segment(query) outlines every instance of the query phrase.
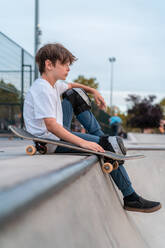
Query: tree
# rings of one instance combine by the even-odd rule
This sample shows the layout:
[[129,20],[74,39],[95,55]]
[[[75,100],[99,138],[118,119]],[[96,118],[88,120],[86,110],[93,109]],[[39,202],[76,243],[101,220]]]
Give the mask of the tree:
[[[6,83],[2,80],[0,80],[0,130],[2,126],[6,126],[5,127],[1,129],[7,129],[7,126],[9,122],[15,120],[16,118],[20,113],[20,105],[19,107],[20,101],[20,93],[13,84],[7,83]],[[10,123],[11,125],[11,122]]]
[[19,103],[20,101],[20,94],[19,92],[14,85],[10,83],[6,83],[2,80],[0,80],[0,102],[3,103]]
[[165,118],[165,98],[164,98],[160,101],[160,105],[163,113],[163,117]]
[[136,95],[129,95],[126,101],[131,103],[132,106],[128,109],[127,125],[133,128],[139,128],[143,131],[148,128],[158,128],[160,124],[160,121],[162,117],[162,110],[159,104],[155,104],[153,103],[156,98],[156,96],[152,95],[141,99],[141,97]]
[[165,106],[165,98],[164,98],[160,101],[160,105]]

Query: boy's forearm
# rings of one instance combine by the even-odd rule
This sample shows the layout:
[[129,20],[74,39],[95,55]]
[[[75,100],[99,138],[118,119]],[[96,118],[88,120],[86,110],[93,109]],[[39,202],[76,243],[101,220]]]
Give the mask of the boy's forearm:
[[61,139],[74,144],[80,146],[80,145],[83,141],[84,140],[66,130],[64,127],[59,124],[54,120],[50,121],[52,122],[46,123],[46,120],[45,123],[47,128],[49,132],[53,133],[55,135]]
[[81,88],[85,90],[85,91],[89,93],[94,94],[94,91],[95,93],[96,89],[90,87],[82,84],[76,83],[69,83],[69,88]]

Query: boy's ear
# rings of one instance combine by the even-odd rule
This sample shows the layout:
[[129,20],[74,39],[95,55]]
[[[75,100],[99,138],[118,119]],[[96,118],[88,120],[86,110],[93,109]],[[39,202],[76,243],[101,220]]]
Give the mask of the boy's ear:
[[52,68],[52,62],[48,59],[46,60],[45,61],[45,69],[47,70],[51,70]]

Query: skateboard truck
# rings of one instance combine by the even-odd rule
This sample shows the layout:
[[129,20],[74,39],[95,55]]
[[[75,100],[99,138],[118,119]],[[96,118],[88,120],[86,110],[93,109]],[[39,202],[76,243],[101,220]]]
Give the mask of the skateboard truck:
[[47,149],[46,144],[47,143],[35,142],[35,147],[34,145],[30,145],[26,148],[26,152],[28,155],[32,155],[36,154],[37,150],[40,154],[46,154],[47,153]]

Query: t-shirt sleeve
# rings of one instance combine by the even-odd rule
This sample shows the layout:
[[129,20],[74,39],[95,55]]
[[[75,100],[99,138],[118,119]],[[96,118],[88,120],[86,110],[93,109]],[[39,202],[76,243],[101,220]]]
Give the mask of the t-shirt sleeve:
[[68,88],[68,83],[67,85],[66,81],[57,81],[57,85],[58,89],[60,95],[64,93]]
[[56,105],[55,102],[54,104],[51,97],[47,92],[43,90],[39,92],[33,97],[34,103],[34,114],[36,119],[51,118],[51,117],[54,118],[54,109]]

